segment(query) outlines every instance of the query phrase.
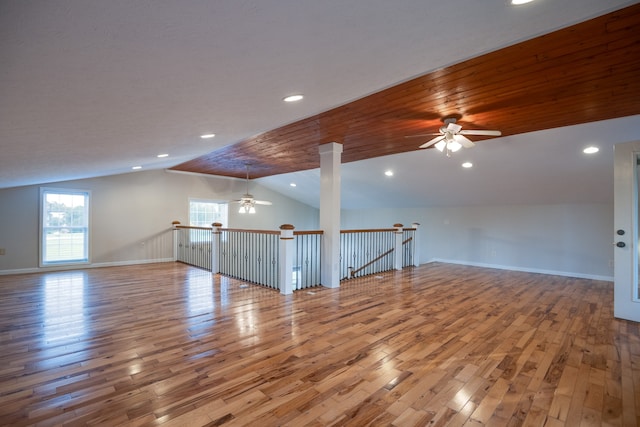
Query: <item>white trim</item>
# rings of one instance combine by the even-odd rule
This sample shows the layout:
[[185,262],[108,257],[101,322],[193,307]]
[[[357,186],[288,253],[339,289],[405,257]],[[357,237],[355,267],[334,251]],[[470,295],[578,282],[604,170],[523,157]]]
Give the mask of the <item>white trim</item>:
[[426,262],[428,263],[439,262],[443,263],[489,268],[512,271],[532,273],[577,278],[613,282],[613,276],[592,275],[579,273],[550,270],[528,268],[484,263],[466,262],[436,258],[432,258]]
[[[638,299],[638,195],[638,158],[640,154],[640,141],[615,144],[614,149],[614,227],[612,231],[614,250],[614,317],[632,321],[640,322],[640,299]],[[619,236],[616,230],[621,230],[625,233]],[[616,243],[623,243],[623,247],[618,247]]]
[[59,265],[36,268],[30,268],[7,270],[0,270],[0,275],[24,274],[37,273],[41,273],[58,271],[79,270],[93,268],[112,267],[133,265],[157,263],[175,262],[174,258],[161,258],[159,259],[139,260],[121,261],[115,262],[97,263],[82,265],[77,264],[73,265],[69,264],[65,265]]
[[196,176],[211,178],[217,178],[233,180],[238,181],[242,181],[242,182],[246,181],[246,178],[241,178],[229,176],[209,174],[196,172],[182,171],[180,170],[164,169],[165,172],[172,173],[189,175]]
[[[92,215],[93,210],[91,207],[92,203],[92,190],[88,189],[40,186],[39,189],[39,199],[38,203],[39,209],[38,248],[38,265],[41,269],[53,266],[68,266],[73,269],[83,264],[91,264],[92,257],[91,240],[93,220]],[[85,196],[87,204],[85,207],[87,213],[86,236],[86,260],[75,260],[50,262],[46,262],[43,257],[44,253],[44,237],[43,232],[45,219],[44,218],[44,210],[45,208],[44,197],[46,193],[69,194],[81,194]]]
[[[493,264],[479,263],[462,262],[455,260],[449,260],[437,258],[433,258],[420,265],[439,262],[450,264],[463,265],[486,268],[523,272],[551,275],[613,282],[613,277],[594,275],[587,275],[579,273],[565,272],[550,270],[531,269]],[[159,259],[139,260],[89,264],[80,267],[79,265],[65,265],[37,268],[31,268],[8,270],[0,270],[0,275],[39,273],[54,271],[77,270],[91,268],[111,267],[132,265],[156,263],[177,262],[172,258],[163,258]]]

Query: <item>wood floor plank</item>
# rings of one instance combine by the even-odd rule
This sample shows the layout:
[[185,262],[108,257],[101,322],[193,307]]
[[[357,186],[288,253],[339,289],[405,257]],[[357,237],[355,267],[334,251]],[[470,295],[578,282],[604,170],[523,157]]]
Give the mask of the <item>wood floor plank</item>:
[[415,268],[344,281],[338,289],[318,288],[283,296],[274,291],[216,275],[178,263],[157,264],[6,276],[0,276],[0,426],[121,425],[133,426],[365,426],[507,426],[636,425],[640,423],[640,325],[613,318],[613,285],[607,282],[434,263]]

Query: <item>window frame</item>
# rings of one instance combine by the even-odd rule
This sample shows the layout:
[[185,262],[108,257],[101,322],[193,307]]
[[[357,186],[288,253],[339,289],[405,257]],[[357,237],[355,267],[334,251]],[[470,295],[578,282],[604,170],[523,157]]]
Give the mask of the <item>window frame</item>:
[[[39,267],[45,267],[83,265],[91,263],[91,208],[91,191],[86,189],[57,188],[49,187],[40,187],[39,198]],[[48,230],[57,227],[48,225],[46,221],[47,214],[46,209],[47,208],[46,197],[49,194],[58,194],[74,196],[82,196],[85,198],[84,213],[84,224],[81,226],[58,226],[62,229],[81,229],[84,234],[84,250],[81,258],[57,260],[46,260],[46,251],[47,247],[45,240]]]
[[[225,214],[227,222],[228,221],[229,215],[229,204],[227,200],[208,199],[196,197],[188,197],[188,220],[189,226],[202,227],[211,227],[213,222],[215,222],[218,220],[205,221],[208,223],[204,225],[193,225],[192,220],[192,214],[191,210],[192,202],[199,203],[207,203],[211,204],[224,205],[226,210]],[[204,241],[201,234],[196,232],[198,230],[193,230],[190,234],[190,242],[199,242]],[[228,226],[222,218],[220,221],[224,226]]]

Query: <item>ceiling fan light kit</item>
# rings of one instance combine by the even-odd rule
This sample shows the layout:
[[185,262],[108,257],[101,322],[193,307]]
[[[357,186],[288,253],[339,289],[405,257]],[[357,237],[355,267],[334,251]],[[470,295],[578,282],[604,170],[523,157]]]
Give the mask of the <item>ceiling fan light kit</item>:
[[[461,125],[457,124],[457,117],[448,117],[443,119],[444,125],[439,129],[439,133],[432,135],[438,135],[420,146],[419,148],[424,149],[433,146],[441,152],[445,152],[448,158],[452,152],[456,152],[462,148],[471,148],[476,145],[464,135],[500,136],[502,132],[495,130],[463,130]],[[418,136],[425,136],[423,135],[415,135]]]
[[462,148],[461,144],[454,140],[452,140],[445,142],[445,140],[442,140],[435,144],[435,148],[439,150],[441,152],[443,152],[446,147],[447,152],[456,152]]
[[250,203],[242,203],[239,209],[239,213],[243,214],[245,213],[254,214],[256,213],[255,206]]
[[245,213],[254,214],[256,213],[255,204],[267,205],[271,205],[273,204],[269,201],[256,200],[253,195],[249,193],[249,164],[245,164],[246,170],[246,191],[244,195],[239,199],[231,201],[231,203],[239,203],[240,207],[238,213],[243,214]]

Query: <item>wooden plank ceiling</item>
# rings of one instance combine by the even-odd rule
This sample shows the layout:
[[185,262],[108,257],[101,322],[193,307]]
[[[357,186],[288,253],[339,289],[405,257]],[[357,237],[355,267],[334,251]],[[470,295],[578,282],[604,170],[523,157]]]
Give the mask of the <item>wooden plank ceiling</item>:
[[[171,168],[175,170],[243,178],[246,164],[251,164],[251,178],[319,168],[318,146],[328,142],[343,143],[342,163],[416,150],[419,145],[431,138],[405,138],[411,135],[437,132],[443,117],[456,115],[464,129],[499,129],[505,136],[632,115],[640,114],[640,3],[627,8],[435,71],[339,107],[247,139]],[[484,137],[473,136],[471,140],[478,141]]]

